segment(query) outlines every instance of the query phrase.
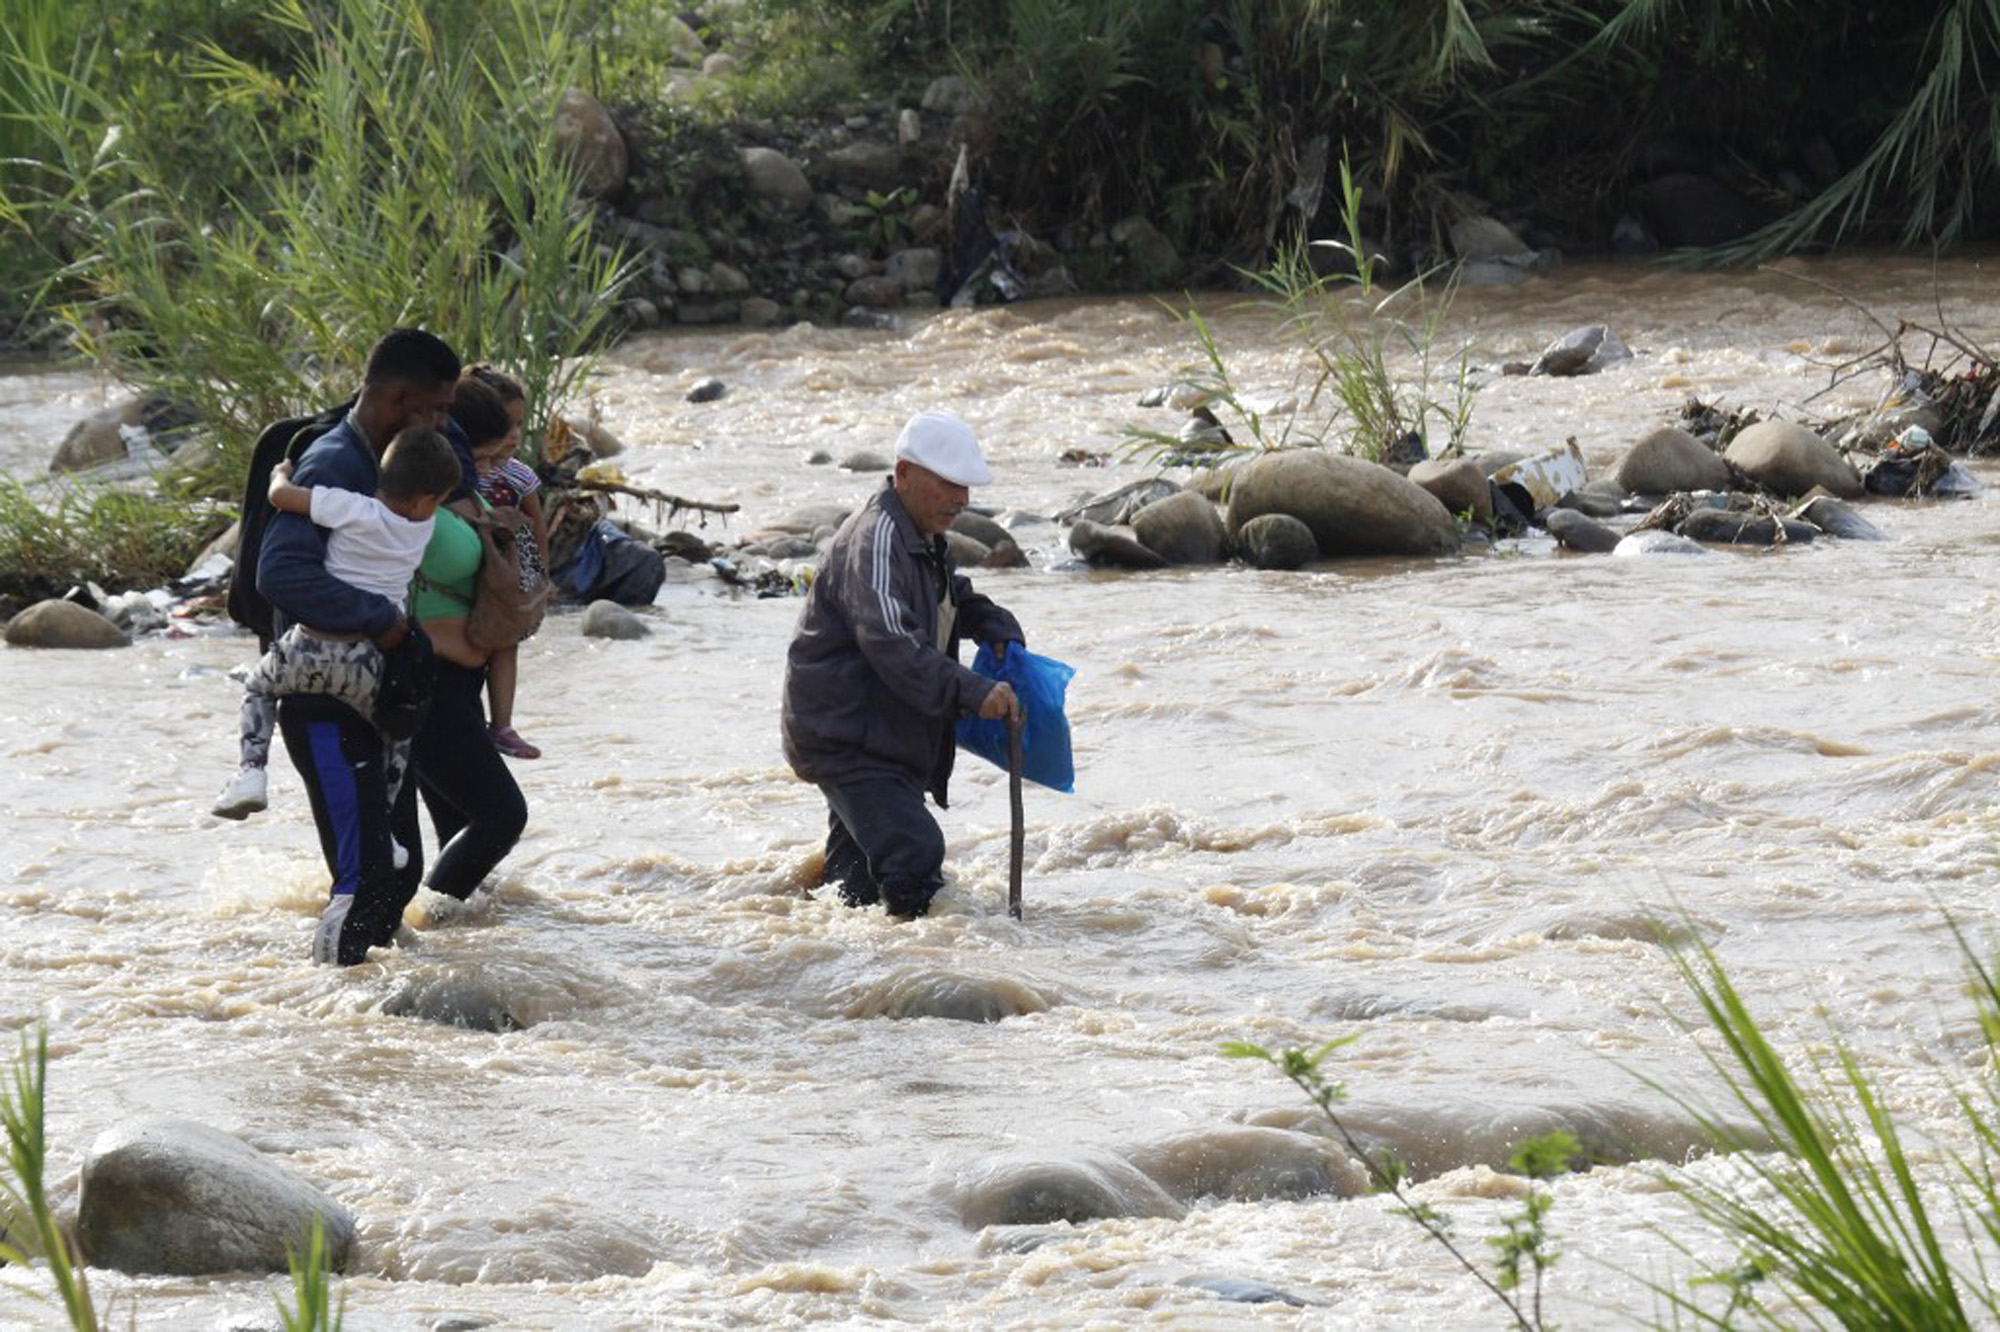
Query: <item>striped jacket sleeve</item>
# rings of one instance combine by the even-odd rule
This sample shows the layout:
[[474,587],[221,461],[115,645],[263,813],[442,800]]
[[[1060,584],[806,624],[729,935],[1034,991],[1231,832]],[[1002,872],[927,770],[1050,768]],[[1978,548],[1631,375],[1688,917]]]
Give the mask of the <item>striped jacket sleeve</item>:
[[843,570],[844,610],[858,646],[879,679],[910,706],[925,715],[946,719],[974,714],[993,684],[948,657],[925,633],[925,626],[934,623],[934,611],[926,614],[923,598],[935,598],[935,590],[925,586],[924,567],[903,549],[894,520],[886,513],[879,513],[871,530],[859,532],[849,548],[847,568]]

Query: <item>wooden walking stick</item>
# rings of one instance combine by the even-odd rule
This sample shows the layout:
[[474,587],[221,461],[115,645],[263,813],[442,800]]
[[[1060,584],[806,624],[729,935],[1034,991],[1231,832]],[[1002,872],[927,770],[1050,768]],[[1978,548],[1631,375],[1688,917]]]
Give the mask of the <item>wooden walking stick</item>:
[[1024,851],[1024,821],[1022,787],[1022,720],[1016,715],[1008,720],[1009,746],[1009,780],[1011,823],[1008,910],[1015,920],[1022,919],[1022,878]]

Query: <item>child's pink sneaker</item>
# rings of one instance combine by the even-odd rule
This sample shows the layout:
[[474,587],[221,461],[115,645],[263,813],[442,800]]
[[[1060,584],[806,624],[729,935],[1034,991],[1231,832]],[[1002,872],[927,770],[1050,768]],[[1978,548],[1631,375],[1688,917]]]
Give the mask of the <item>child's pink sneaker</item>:
[[512,726],[489,726],[489,737],[497,749],[508,756],[520,759],[539,759],[541,751],[521,737]]

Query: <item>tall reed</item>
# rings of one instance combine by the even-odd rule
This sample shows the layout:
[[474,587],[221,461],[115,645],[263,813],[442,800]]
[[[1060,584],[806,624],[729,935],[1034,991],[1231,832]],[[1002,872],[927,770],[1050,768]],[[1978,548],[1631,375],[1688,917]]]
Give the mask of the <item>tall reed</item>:
[[98,1322],[86,1276],[56,1218],[47,1196],[47,1152],[46,1121],[48,1049],[46,1027],[37,1025],[32,1042],[24,1031],[5,1089],[0,1092],[0,1129],[5,1129],[7,1173],[0,1185],[0,1261],[27,1267],[39,1262],[46,1264],[65,1315],[77,1332],[96,1332]]

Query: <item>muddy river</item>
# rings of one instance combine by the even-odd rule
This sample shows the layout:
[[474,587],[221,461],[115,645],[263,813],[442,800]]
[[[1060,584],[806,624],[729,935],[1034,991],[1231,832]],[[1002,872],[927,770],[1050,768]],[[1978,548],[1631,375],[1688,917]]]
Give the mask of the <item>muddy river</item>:
[[[1701,929],[1785,1050],[1820,1048],[1832,1022],[1872,1061],[1911,1128],[1956,1141],[1949,1086],[1983,1056],[1942,906],[1987,939],[2000,843],[1993,774],[2000,748],[2000,511],[1991,500],[1871,505],[1887,541],[1639,560],[1562,555],[1543,537],[1453,559],[1115,575],[1077,566],[1043,515],[1147,473],[1141,462],[1070,466],[1065,452],[1117,453],[1127,425],[1178,421],[1134,404],[1196,357],[1189,331],[1155,301],[1136,299],[915,316],[896,331],[713,331],[627,343],[594,389],[633,482],[742,505],[738,533],[809,502],[860,500],[878,482],[805,459],[887,447],[910,410],[947,406],[978,427],[999,480],[974,498],[1009,511],[1036,566],[974,579],[1022,619],[1032,648],[1072,663],[1077,794],[1028,790],[1025,919],[1005,914],[1008,808],[1004,774],[963,760],[945,826],[950,880],[932,917],[903,925],[804,892],[824,806],[782,763],[776,718],[784,649],[800,603],[733,595],[704,575],[670,579],[647,641],[586,641],[563,613],[525,648],[518,726],[547,756],[515,767],[532,809],[524,841],[470,910],[422,893],[409,913],[415,943],[344,972],[309,965],[306,944],[327,883],[297,775],[274,764],[271,811],[243,825],[212,819],[207,804],[230,770],[244,637],[205,631],[100,654],[0,653],[0,1025],[49,1024],[53,1166],[63,1203],[98,1132],[146,1116],[192,1118],[242,1136],[353,1209],[360,1239],[345,1290],[348,1328],[794,1326],[1474,1328],[1500,1326],[1499,1311],[1385,1200],[1355,1193],[1344,1161],[1302,1190],[1298,1141],[1246,1127],[1309,1128],[1301,1096],[1270,1071],[1219,1056],[1227,1040],[1297,1047],[1355,1036],[1331,1061],[1357,1125],[1413,1162],[1420,1192],[1476,1240],[1516,1205],[1490,1170],[1519,1136],[1561,1125],[1640,1157],[1558,1180],[1550,1317],[1571,1328],[1624,1325],[1657,1312],[1645,1281],[1688,1270],[1669,1239],[1723,1257],[1655,1176],[1697,1139],[1685,1113],[1647,1083],[1711,1088],[1672,961],[1648,925],[1662,911]],[[1596,472],[1693,394],[1733,406],[1832,416],[1868,404],[1877,381],[1828,388],[1828,369],[1880,340],[1851,305],[1784,272],[1713,276],[1577,264],[1519,288],[1461,292],[1447,332],[1484,368],[1527,358],[1574,325],[1607,322],[1637,356],[1588,379],[1492,378],[1479,395],[1470,446],[1532,450],[1576,436]],[[1938,318],[2000,341],[1990,265],[1855,257],[1796,266],[1887,313]],[[282,1280],[91,1274],[116,1326],[265,1327]],[[0,469],[37,474],[67,425],[108,391],[90,374],[40,371],[0,377]],[[1071,1166],[1148,1215],[1030,1227],[995,1225],[1036,1169]],[[1271,400],[1290,393],[1296,358],[1263,315],[1203,300],[1244,387]],[[492,1034],[397,1015],[426,986],[490,998],[518,1028]],[[0,1273],[0,1324],[48,1321],[12,1269]],[[905,1016],[939,1001],[992,1023]],[[704,375],[728,383],[720,402],[682,401]],[[1247,1282],[1305,1303],[1233,1303]]]

